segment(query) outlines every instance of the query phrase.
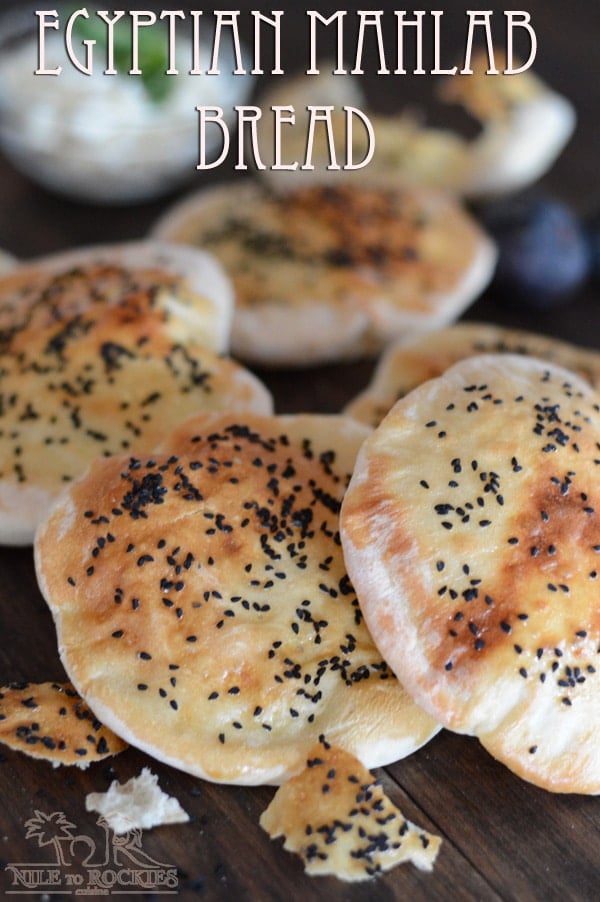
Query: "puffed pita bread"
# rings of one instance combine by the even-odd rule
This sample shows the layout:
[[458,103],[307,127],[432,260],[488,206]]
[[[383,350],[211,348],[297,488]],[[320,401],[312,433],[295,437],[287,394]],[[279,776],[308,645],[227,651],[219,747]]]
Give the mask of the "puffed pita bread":
[[[551,88],[530,69],[514,75],[502,74],[507,62],[496,53],[497,74],[488,75],[489,57],[484,52],[472,55],[472,73],[438,80],[437,101],[460,103],[482,128],[472,140],[451,129],[424,124],[424,110],[403,108],[390,115],[373,112],[361,92],[359,78],[334,76],[335,63],[322,63],[319,77],[302,75],[291,77],[269,89],[259,98],[264,111],[275,105],[294,107],[295,126],[282,125],[280,138],[282,163],[299,162],[296,170],[274,169],[276,137],[274,116],[265,116],[259,135],[260,158],[265,167],[260,174],[277,192],[310,184],[338,184],[342,180],[357,184],[383,188],[420,185],[471,198],[501,195],[523,189],[538,180],[554,164],[574,131],[577,116],[571,102]],[[367,115],[375,137],[373,158],[363,169],[330,169],[331,163],[344,164],[347,134],[345,106],[357,108]],[[326,125],[317,125],[312,146],[312,169],[301,169],[305,161],[308,120],[307,103],[332,107],[330,130],[337,153],[333,160]],[[352,158],[356,163],[365,159],[369,148],[367,131],[357,116],[352,132]]]
[[[335,62],[331,60],[319,64],[323,74],[318,76],[294,75],[273,81],[259,96],[259,103],[265,113],[256,135],[260,160],[264,167],[258,169],[260,176],[268,181],[270,188],[275,191],[295,189],[325,182],[334,183],[350,174],[341,169],[342,161],[341,152],[338,168],[331,170],[326,169],[332,162],[329,135],[333,136],[334,149],[346,148],[346,117],[344,107],[364,109],[367,102],[359,79],[347,76],[341,77],[330,74],[335,68]],[[312,135],[312,169],[302,169],[307,153],[307,138],[310,126],[310,113],[307,105],[329,107],[329,129],[323,123],[317,124]],[[353,160],[363,160],[368,148],[364,129],[358,122],[352,139]],[[284,107],[284,117],[290,117],[289,107],[292,107],[293,125],[284,124],[277,136],[272,107]],[[291,169],[273,168],[280,165],[276,155],[279,142],[281,164],[296,167]],[[364,178],[365,169],[351,173],[358,179]]]
[[[482,131],[469,145],[469,163],[461,192],[470,197],[490,197],[522,190],[539,179],[554,163],[572,136],[576,122],[576,112],[570,101],[550,88],[530,69],[514,75],[487,75],[489,64],[487,53],[481,52],[472,57],[472,74],[458,75],[444,80],[440,95],[443,100],[460,103],[483,124]],[[505,68],[505,60],[498,57],[495,63],[499,69]]]
[[[332,75],[336,63],[320,63],[321,75],[309,77],[303,74],[279,80],[258,97],[262,109],[269,112],[274,106],[293,107],[294,125],[284,124],[278,135],[272,113],[264,115],[258,133],[259,157],[265,168],[258,171],[273,191],[282,192],[320,184],[338,185],[342,181],[361,187],[383,188],[420,185],[457,194],[467,180],[470,161],[469,147],[464,138],[448,129],[438,129],[423,126],[422,117],[409,109],[393,115],[373,113],[363,92],[360,79],[347,74],[343,77]],[[361,168],[345,169],[349,107],[352,126],[350,147],[353,166],[365,161],[369,153],[369,135],[360,114],[365,111],[375,138],[374,153],[369,163]],[[309,161],[313,168],[304,168],[307,156],[307,136],[312,123],[307,103],[330,109],[328,125],[321,121],[314,126]],[[288,166],[296,164],[296,168],[282,169],[281,163]],[[281,164],[276,157],[278,144]]]
[[249,410],[270,414],[272,398],[260,381],[242,367],[200,346],[185,347],[169,338],[161,312],[149,310],[140,313],[135,299],[115,306],[100,305],[52,325],[37,326],[34,322],[12,334],[9,349],[0,354],[2,404],[0,408],[0,542],[13,545],[31,543],[36,527],[63,486],[81,474],[95,457],[125,453],[149,453],[169,430],[200,410]]
[[301,856],[309,875],[332,875],[350,882],[367,880],[409,861],[422,870],[431,872],[441,844],[440,838],[424,831],[405,819],[401,812],[386,795],[380,783],[357,759],[323,739],[310,753],[304,770],[280,787],[259,821],[272,838],[285,837],[284,848]]
[[486,355],[464,360],[400,400],[363,447],[343,505],[341,527],[346,562],[368,624],[381,652],[419,704],[450,729],[479,736],[486,748],[524,778],[553,791],[600,793],[600,718],[598,713],[600,633],[597,580],[600,568],[600,512],[597,488],[600,440],[599,396],[590,386],[565,369],[532,359],[508,355]]
[[234,282],[236,306],[232,335],[232,351],[239,358],[266,365],[308,365],[374,354],[396,337],[449,324],[483,291],[491,277],[496,258],[495,247],[474,220],[451,198],[418,190],[377,190],[347,186],[313,187],[276,196],[251,183],[225,185],[199,193],[175,205],[159,222],[154,231],[159,238],[202,246],[217,256]]
[[62,496],[36,538],[37,580],[55,619],[61,658],[71,678],[94,709],[127,740],[162,761],[212,781],[244,784],[279,783],[302,768],[308,751],[323,731],[371,767],[411,753],[439,730],[437,724],[414,705],[374,648],[344,567],[337,526],[340,500],[358,447],[366,429],[348,419],[320,416],[266,418],[230,415],[198,417],[152,460],[100,460]]
[[97,245],[58,253],[21,263],[0,278],[0,347],[5,348],[15,334],[23,328],[46,326],[99,307],[135,303],[160,315],[164,319],[165,327],[173,341],[199,344],[219,354],[228,351],[233,305],[232,286],[217,261],[206,252],[165,242],[147,240],[117,244]]
[[371,426],[377,426],[396,401],[423,382],[440,375],[451,365],[466,357],[490,353],[509,353],[535,357],[559,364],[575,372],[595,387],[600,384],[600,354],[594,350],[580,347],[549,336],[484,323],[462,322],[453,326],[406,341],[397,342],[386,350],[378,363],[369,385],[344,408],[345,414]]
[[50,761],[54,765],[75,765],[84,769],[91,763],[119,753],[127,748],[127,744],[101,723],[69,683],[32,683],[24,682],[0,686],[0,742],[29,756]]

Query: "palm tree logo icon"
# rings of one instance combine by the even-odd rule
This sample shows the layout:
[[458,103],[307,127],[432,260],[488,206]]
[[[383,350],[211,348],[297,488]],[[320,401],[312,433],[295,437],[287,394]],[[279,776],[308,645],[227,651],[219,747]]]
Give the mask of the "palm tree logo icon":
[[53,846],[56,856],[56,864],[60,866],[67,866],[71,863],[66,860],[63,851],[63,844],[70,845],[74,839],[74,833],[76,826],[68,820],[63,812],[53,812],[48,814],[36,809],[33,817],[24,823],[27,839],[37,839],[39,847]]
[[104,840],[100,842],[86,832],[80,832],[61,810],[48,813],[36,809],[34,815],[24,822],[25,839],[36,840],[40,849],[47,847],[52,849],[54,862],[6,863],[5,870],[12,880],[12,887],[25,887],[11,892],[40,891],[44,889],[56,892],[61,889],[77,887],[77,893],[91,894],[90,889],[103,895],[122,891],[121,887],[135,885],[158,892],[174,893],[177,889],[178,875],[176,867],[155,860],[142,849],[142,829],[134,828],[118,835],[113,833],[107,820],[101,815],[96,822],[104,835]]

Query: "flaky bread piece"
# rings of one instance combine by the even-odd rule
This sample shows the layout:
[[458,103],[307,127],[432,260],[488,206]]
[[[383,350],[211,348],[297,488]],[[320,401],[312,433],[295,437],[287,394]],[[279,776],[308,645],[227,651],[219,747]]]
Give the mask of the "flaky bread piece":
[[340,501],[365,428],[349,419],[332,417],[270,418],[231,415],[198,417],[152,460],[120,458],[98,462],[62,496],[38,534],[35,551],[38,582],[55,619],[61,658],[69,674],[89,703],[130,742],[162,761],[212,781],[245,784],[278,783],[302,769],[308,751],[323,731],[371,767],[410,754],[437,732],[439,726],[411,701],[374,647],[344,567],[337,526]]
[[422,830],[405,819],[401,812],[386,795],[379,781],[352,755],[330,745],[324,738],[311,750],[304,770],[280,787],[259,821],[272,838],[285,836],[284,848],[301,856],[309,875],[331,875],[350,882],[364,881],[383,873],[402,863],[411,862],[422,870],[431,872],[441,844],[440,838]]
[[58,253],[22,263],[0,278],[0,347],[5,348],[15,334],[29,326],[44,327],[100,307],[136,304],[142,310],[149,309],[159,314],[172,341],[198,344],[219,353],[228,351],[233,307],[232,286],[217,261],[204,251],[163,242],[147,240],[117,244],[97,245]]
[[196,194],[173,207],[156,225],[156,236],[207,248],[220,260],[235,285],[236,309],[232,334],[232,350],[239,358],[266,365],[308,365],[374,354],[396,337],[445,325],[454,320],[484,289],[491,277],[496,257],[495,247],[474,220],[451,198],[418,190],[376,190],[348,186],[304,189],[274,196],[253,183],[223,186]]
[[0,686],[0,743],[33,757],[49,761],[54,765],[75,765],[84,769],[91,763],[119,753],[127,748],[127,744],[101,723],[69,683],[37,683],[21,682]]
[[115,306],[101,305],[50,326],[38,326],[33,322],[12,335],[8,349],[0,354],[0,386],[4,401],[0,409],[0,543],[30,544],[36,527],[65,483],[82,474],[94,457],[125,453],[149,453],[169,430],[200,410],[232,410],[271,413],[273,400],[264,385],[243,367],[200,346],[187,347],[172,341],[161,312],[151,309],[141,313],[135,300]]
[[600,793],[600,719],[598,715],[600,628],[597,587],[600,546],[598,479],[600,436],[599,397],[589,385],[565,369],[532,359],[508,355],[485,355],[464,360],[400,400],[363,447],[343,505],[341,527],[346,562],[368,624],[381,653],[419,704],[450,729],[479,736],[485,747],[524,778],[555,792]]
[[158,777],[151,772],[149,768],[143,768],[139,776],[133,777],[122,785],[115,779],[106,792],[89,793],[85,800],[86,811],[93,811],[105,818],[111,830],[117,835],[127,833],[133,830],[147,830],[156,826],[189,822],[189,816],[183,809],[177,799],[163,792],[158,785]]
[[344,413],[371,426],[377,426],[396,401],[423,382],[441,375],[448,367],[462,359],[480,354],[495,353],[509,353],[535,357],[559,364],[575,372],[593,386],[600,385],[600,354],[594,350],[580,347],[558,339],[523,330],[511,329],[485,323],[462,322],[453,326],[405,341],[396,342],[386,350],[378,363],[369,385],[345,407]]

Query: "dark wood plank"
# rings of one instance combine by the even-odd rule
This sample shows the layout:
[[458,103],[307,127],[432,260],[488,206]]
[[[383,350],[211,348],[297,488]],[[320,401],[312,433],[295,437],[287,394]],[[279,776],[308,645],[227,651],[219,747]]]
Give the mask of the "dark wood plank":
[[485,751],[476,739],[444,731],[416,755],[387,768],[392,775],[429,815],[436,826],[451,842],[460,848],[474,868],[482,873],[501,897],[519,902],[547,899],[589,900],[597,893],[600,862],[599,856],[600,808],[597,798],[568,795],[553,795],[517,778]]

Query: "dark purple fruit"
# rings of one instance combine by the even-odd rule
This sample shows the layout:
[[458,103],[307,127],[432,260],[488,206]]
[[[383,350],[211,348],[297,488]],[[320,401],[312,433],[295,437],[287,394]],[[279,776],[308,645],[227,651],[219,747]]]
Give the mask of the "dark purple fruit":
[[588,240],[582,225],[571,209],[565,204],[557,200],[539,196],[520,196],[490,205],[482,214],[483,223],[498,245],[499,258],[492,288],[508,303],[539,310],[563,303],[577,293],[589,277],[591,270],[591,257]]
[[586,220],[585,225],[587,235],[591,261],[592,274],[596,280],[600,280],[600,210]]

